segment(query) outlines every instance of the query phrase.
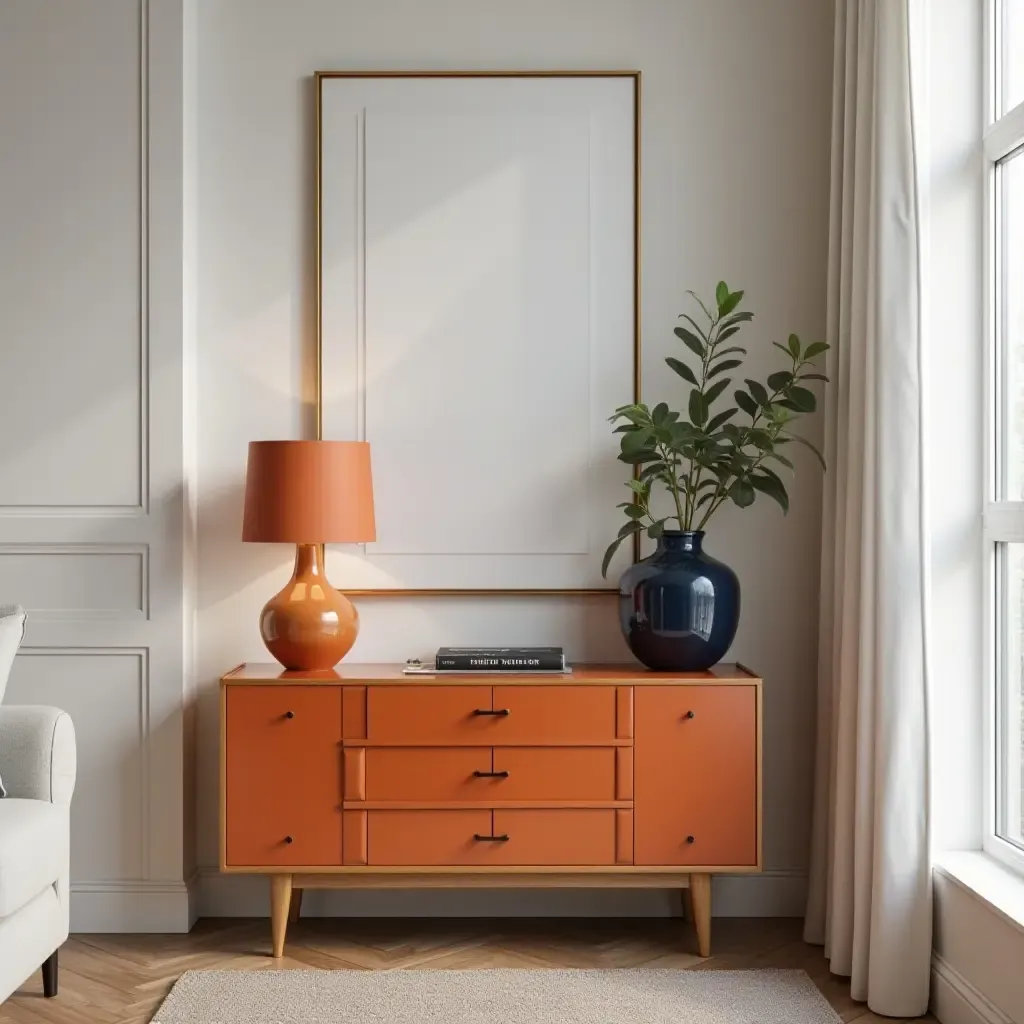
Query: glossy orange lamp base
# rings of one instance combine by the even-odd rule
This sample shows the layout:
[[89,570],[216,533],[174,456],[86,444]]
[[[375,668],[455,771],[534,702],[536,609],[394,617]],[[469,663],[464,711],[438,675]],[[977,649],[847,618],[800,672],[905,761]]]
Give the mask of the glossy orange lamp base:
[[293,575],[287,585],[265,605],[260,618],[260,632],[270,653],[288,670],[324,670],[333,668],[351,649],[358,634],[359,625],[358,612],[347,597],[333,588],[326,580],[320,561],[320,547],[312,544],[298,544]]

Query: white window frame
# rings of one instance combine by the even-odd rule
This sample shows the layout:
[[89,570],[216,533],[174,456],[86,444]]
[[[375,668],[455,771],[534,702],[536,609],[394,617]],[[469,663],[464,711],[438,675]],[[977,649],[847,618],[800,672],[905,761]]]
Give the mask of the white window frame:
[[984,333],[986,365],[984,480],[985,489],[983,517],[986,661],[985,668],[984,749],[985,808],[983,846],[986,853],[1008,866],[1024,873],[1024,850],[998,835],[1000,790],[1002,767],[999,706],[1008,667],[1003,664],[1000,613],[1004,604],[998,596],[998,543],[1024,543],[1024,501],[996,501],[1002,437],[1007,436],[1001,378],[1006,362],[1006,329],[999,321],[1002,314],[1000,268],[997,258],[999,202],[997,191],[997,163],[1024,146],[1024,101],[1001,116],[1002,58],[1003,38],[1000,24],[1006,0],[986,0],[985,127],[983,139],[984,167],[984,266],[985,312]]

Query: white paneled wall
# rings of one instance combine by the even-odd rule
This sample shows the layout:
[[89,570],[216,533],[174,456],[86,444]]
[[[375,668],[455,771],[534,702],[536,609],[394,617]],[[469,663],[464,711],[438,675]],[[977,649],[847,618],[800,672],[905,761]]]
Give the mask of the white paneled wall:
[[183,69],[186,39],[182,0],[20,0],[0,5],[0,419],[0,600],[23,603],[29,610],[28,633],[11,675],[5,702],[59,705],[73,716],[78,736],[80,775],[72,811],[72,927],[76,930],[181,930],[190,924],[185,818],[190,812],[184,790],[186,667],[183,642],[183,498],[185,491],[183,428],[186,281],[183,224],[184,150]]

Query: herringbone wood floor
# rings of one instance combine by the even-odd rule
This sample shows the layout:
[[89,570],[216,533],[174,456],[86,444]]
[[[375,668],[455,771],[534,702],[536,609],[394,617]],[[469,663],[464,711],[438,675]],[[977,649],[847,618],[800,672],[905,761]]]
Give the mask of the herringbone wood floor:
[[692,926],[680,920],[500,920],[368,920],[308,919],[289,926],[287,956],[278,963],[269,957],[269,922],[261,920],[202,920],[189,935],[75,935],[60,952],[60,995],[45,1001],[38,973],[0,1009],[0,1024],[147,1024],[175,980],[187,969],[261,970],[270,968],[403,969],[676,967],[684,969],[801,968],[806,970],[845,1021],[860,1024],[884,1021],[850,999],[848,983],[829,974],[821,949],[802,943],[800,922],[792,919],[715,919],[712,938],[714,955],[705,961],[696,956]]

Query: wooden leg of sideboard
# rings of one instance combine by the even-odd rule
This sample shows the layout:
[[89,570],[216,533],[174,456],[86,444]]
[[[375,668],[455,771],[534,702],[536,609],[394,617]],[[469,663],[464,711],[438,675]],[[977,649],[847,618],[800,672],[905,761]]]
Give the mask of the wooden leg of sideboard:
[[695,927],[697,935],[699,955],[704,958],[710,956],[711,925],[711,876],[707,874],[690,874],[690,890]]
[[289,917],[288,916],[289,923],[295,923],[300,919],[303,889],[299,888],[293,888],[291,894]]
[[292,893],[292,876],[289,874],[271,875],[270,883],[271,897],[272,954],[275,959],[281,958],[283,954]]
[[681,915],[684,921],[694,921],[692,889],[688,886],[680,890],[681,910]]

